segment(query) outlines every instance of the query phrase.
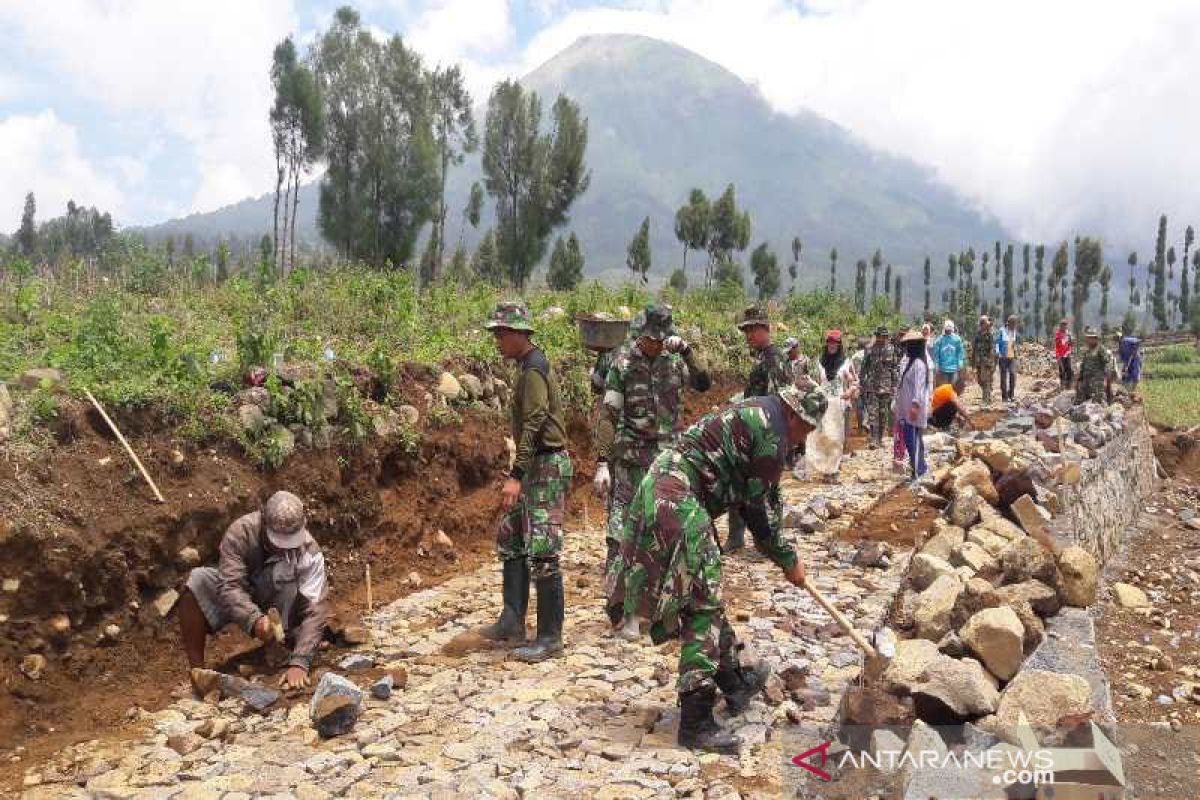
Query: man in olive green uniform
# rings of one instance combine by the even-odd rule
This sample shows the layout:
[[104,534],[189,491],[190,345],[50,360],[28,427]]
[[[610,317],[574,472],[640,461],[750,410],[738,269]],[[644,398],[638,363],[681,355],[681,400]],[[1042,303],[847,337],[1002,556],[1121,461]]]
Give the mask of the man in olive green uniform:
[[976,333],[973,339],[971,353],[971,363],[981,390],[983,405],[990,405],[992,401],[992,391],[997,362],[997,354],[991,320],[987,315],[981,315]]
[[525,642],[525,619],[531,575],[537,587],[537,639],[532,645],[517,648],[513,655],[522,661],[537,662],[562,651],[561,633],[564,616],[564,593],[559,561],[566,492],[573,474],[557,384],[546,356],[529,340],[534,331],[527,308],[520,302],[499,303],[485,326],[492,331],[501,356],[516,361],[520,371],[512,396],[512,434],[517,446],[515,460],[502,489],[502,505],[506,512],[497,528],[497,551],[503,565],[503,589],[504,605],[499,621],[480,630],[482,637],[516,643]]
[[606,571],[616,553],[624,525],[625,511],[648,466],[663,448],[671,443],[681,428],[682,391],[685,384],[701,393],[712,385],[708,373],[697,357],[695,349],[675,333],[671,306],[651,304],[642,312],[640,326],[632,331],[635,341],[618,353],[608,371],[594,444],[597,454],[597,468],[593,483],[597,493],[608,501]]
[[1087,328],[1085,334],[1085,350],[1079,363],[1076,384],[1075,403],[1089,402],[1104,403],[1111,392],[1111,384],[1115,373],[1114,360],[1110,351],[1101,345],[1099,331],[1094,328]]
[[806,393],[789,385],[777,395],[747,399],[701,419],[682,434],[678,445],[659,454],[639,487],[629,510],[619,555],[609,573],[606,587],[608,615],[614,621],[633,614],[651,621],[650,636],[656,644],[677,636],[681,641],[678,688],[681,711],[678,740],[681,745],[710,751],[736,752],[740,739],[719,727],[711,714],[719,688],[731,714],[738,714],[764,686],[769,669],[745,670],[738,663],[739,642],[727,618],[721,593],[722,562],[713,521],[730,508],[742,508],[759,550],[783,570],[788,581],[803,587],[805,573],[792,543],[783,535],[778,513],[769,503],[790,453],[820,422],[828,401],[818,389]]
[[[791,364],[771,340],[771,324],[766,308],[752,305],[743,310],[736,321],[737,327],[741,330],[754,361],[747,379],[746,387],[742,394],[743,399],[766,396],[777,393],[787,386],[796,384],[799,378]],[[744,548],[746,526],[739,509],[732,509],[727,517],[729,530],[723,551],[727,553],[737,552]],[[777,496],[770,499],[773,504],[782,507],[782,499]]]

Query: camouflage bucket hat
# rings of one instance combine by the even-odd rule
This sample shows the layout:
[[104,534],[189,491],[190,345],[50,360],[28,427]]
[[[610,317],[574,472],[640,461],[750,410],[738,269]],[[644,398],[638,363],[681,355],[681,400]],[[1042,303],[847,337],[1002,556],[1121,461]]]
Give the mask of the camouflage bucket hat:
[[752,326],[757,325],[770,326],[770,321],[766,309],[758,306],[752,306],[743,310],[738,317],[737,326],[740,330]]
[[673,326],[673,309],[668,305],[650,304],[639,314],[636,322],[635,335],[639,337],[647,337],[658,340],[666,339],[675,333]]
[[1094,327],[1087,327],[1085,331],[1085,337],[1088,338],[1093,338],[1091,337],[1099,338],[1100,334],[1099,330]]
[[306,521],[303,503],[296,495],[286,491],[278,491],[269,498],[264,506],[262,520],[268,538],[272,544],[281,549],[293,549],[302,546],[308,534],[305,526]]
[[806,392],[792,386],[788,386],[779,391],[779,395],[782,401],[804,420],[815,427],[820,425],[823,417],[828,407],[828,399],[825,394],[818,389],[813,389]]
[[507,301],[498,304],[484,325],[489,330],[501,328],[532,333],[535,332],[527,306],[521,301]]

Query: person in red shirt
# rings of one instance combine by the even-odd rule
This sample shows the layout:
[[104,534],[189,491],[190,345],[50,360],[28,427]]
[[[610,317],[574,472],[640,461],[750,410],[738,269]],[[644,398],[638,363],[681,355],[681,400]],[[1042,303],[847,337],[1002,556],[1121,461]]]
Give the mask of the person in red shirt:
[[1069,329],[1068,320],[1062,319],[1055,333],[1055,356],[1059,372],[1060,388],[1064,390],[1069,389],[1073,382],[1073,373],[1071,359],[1073,348],[1073,339]]

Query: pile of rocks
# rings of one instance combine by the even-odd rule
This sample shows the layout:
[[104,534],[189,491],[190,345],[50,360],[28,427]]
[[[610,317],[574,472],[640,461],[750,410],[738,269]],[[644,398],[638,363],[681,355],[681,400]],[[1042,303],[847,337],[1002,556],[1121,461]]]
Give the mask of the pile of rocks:
[[1091,693],[1087,680],[1077,675],[1022,669],[1028,657],[1046,637],[1044,620],[1057,614],[1064,606],[1086,607],[1096,600],[1098,561],[1080,546],[1059,547],[1046,530],[1058,498],[1043,482],[1055,474],[1031,437],[1024,437],[1025,448],[1011,440],[979,436],[959,441],[959,462],[938,471],[933,487],[946,508],[909,562],[908,587],[898,600],[895,625],[911,638],[898,642],[896,656],[883,676],[886,689],[911,700],[918,718],[942,724],[971,721],[984,730],[995,731],[1014,726],[1022,712],[1037,728],[1052,729],[1061,715],[1082,714],[1090,709]]

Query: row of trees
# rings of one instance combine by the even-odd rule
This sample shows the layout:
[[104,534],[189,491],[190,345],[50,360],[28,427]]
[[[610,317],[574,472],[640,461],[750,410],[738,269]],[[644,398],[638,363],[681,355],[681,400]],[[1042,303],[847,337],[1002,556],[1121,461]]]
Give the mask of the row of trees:
[[[423,284],[437,279],[447,260],[447,188],[450,172],[482,145],[483,181],[472,186],[449,269],[470,274],[477,262],[489,269],[494,257],[508,282],[523,288],[536,264],[545,256],[552,233],[567,222],[570,207],[587,188],[591,178],[585,164],[587,122],[576,103],[562,95],[553,103],[548,127],[544,122],[541,98],[514,81],[501,82],[490,94],[481,142],[468,92],[459,66],[428,68],[398,34],[381,43],[364,28],[355,9],[342,6],[302,59],[289,36],[275,48],[271,74],[275,95],[270,116],[276,159],[276,191],[272,262],[281,272],[294,262],[297,194],[301,178],[319,163],[326,167],[319,188],[319,232],[346,257],[379,265],[403,266],[412,262],[419,237],[428,229],[419,267]],[[486,192],[495,204],[495,228],[484,236],[473,260],[462,250],[462,225],[479,226]]]

